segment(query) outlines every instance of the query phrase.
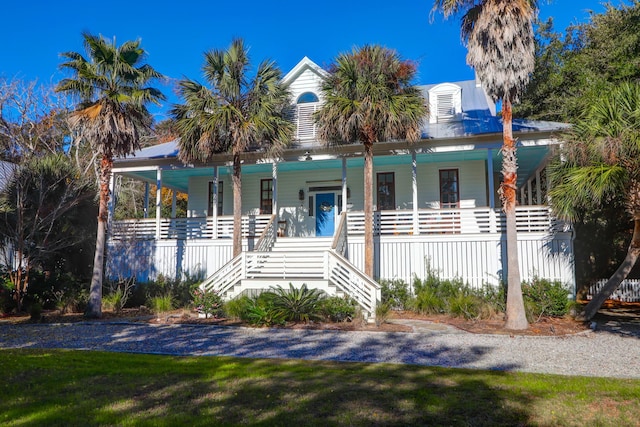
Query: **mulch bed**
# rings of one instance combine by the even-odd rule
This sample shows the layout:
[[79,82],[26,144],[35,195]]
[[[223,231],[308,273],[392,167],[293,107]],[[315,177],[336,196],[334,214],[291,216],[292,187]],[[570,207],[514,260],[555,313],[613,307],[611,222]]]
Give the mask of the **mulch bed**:
[[[407,311],[403,312],[392,312],[390,319],[415,319],[447,324],[471,333],[546,336],[557,336],[574,334],[588,330],[588,324],[576,321],[568,316],[560,318],[544,317],[524,331],[510,331],[504,329],[504,319],[499,318],[471,320],[443,315],[422,315]],[[73,313],[61,314],[55,311],[45,312],[40,322],[49,323],[61,323],[87,321],[102,322],[106,321],[110,322],[118,320],[154,324],[204,324],[230,326],[246,326],[239,320],[211,318],[207,319],[198,317],[196,313],[185,310],[178,310],[157,316],[143,308],[136,309],[126,309],[119,313],[104,311],[101,319],[87,319],[80,313]],[[282,327],[296,329],[321,329],[351,331],[408,332],[413,331],[410,326],[386,322],[378,326],[360,321],[332,323],[313,322],[309,323],[292,323]],[[6,321],[16,323],[34,323],[27,315],[11,315],[0,318],[0,322]],[[637,313],[640,313],[640,307],[637,307]]]

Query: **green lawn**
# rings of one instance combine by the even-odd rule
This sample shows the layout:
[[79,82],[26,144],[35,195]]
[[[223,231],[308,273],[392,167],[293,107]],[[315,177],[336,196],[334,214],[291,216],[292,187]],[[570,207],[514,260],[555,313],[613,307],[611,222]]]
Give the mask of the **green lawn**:
[[364,425],[491,425],[587,425],[636,426],[640,424],[640,380],[622,380],[437,368],[402,365],[231,358],[227,357],[179,357],[82,351],[0,350],[0,426],[101,425],[290,425],[297,426]]

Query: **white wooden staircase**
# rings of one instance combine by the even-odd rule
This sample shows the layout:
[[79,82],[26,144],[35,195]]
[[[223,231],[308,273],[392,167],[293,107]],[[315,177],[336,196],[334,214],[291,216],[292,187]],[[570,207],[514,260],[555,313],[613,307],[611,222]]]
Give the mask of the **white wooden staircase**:
[[346,223],[346,215],[342,219],[335,238],[285,238],[281,237],[272,240],[269,247],[261,247],[267,250],[244,252],[236,257],[203,282],[202,287],[215,290],[226,300],[234,298],[245,292],[260,291],[275,286],[281,286],[286,289],[290,284],[297,288],[305,284],[310,288],[321,289],[330,295],[349,295],[359,304],[368,319],[375,319],[375,309],[381,298],[380,285],[360,271],[343,256],[346,246],[346,234],[343,227]]

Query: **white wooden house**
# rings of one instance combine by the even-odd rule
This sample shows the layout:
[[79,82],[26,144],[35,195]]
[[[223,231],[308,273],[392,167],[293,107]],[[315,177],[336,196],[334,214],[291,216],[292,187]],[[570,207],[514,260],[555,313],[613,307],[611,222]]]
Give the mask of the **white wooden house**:
[[[232,260],[232,192],[230,156],[222,153],[213,163],[202,166],[186,165],[177,160],[178,144],[174,141],[143,149],[133,156],[115,161],[114,177],[122,175],[153,184],[164,187],[189,194],[187,218],[161,218],[159,201],[156,205],[157,218],[112,221],[108,245],[108,275],[113,276],[135,276],[142,281],[155,278],[160,273],[171,278],[199,272],[229,299],[247,290],[290,284],[321,288],[332,294],[350,294],[371,314],[380,298],[379,284],[361,273],[364,265],[363,206],[363,155],[361,144],[327,147],[317,141],[312,115],[322,103],[319,85],[324,71],[306,57],[282,79],[292,93],[297,129],[294,143],[277,159],[264,159],[258,152],[244,155],[242,168],[243,254]],[[402,279],[410,283],[414,276],[424,277],[429,267],[443,278],[460,278],[474,286],[499,283],[505,275],[505,225],[496,191],[500,182],[502,127],[494,105],[476,81],[461,81],[420,87],[429,101],[431,116],[425,119],[421,141],[413,144],[395,140],[374,145],[375,279]],[[551,217],[546,201],[545,165],[558,142],[552,134],[565,124],[514,119],[514,134],[518,140],[518,191],[517,224],[522,280],[536,276],[560,281],[574,287],[572,229]]]

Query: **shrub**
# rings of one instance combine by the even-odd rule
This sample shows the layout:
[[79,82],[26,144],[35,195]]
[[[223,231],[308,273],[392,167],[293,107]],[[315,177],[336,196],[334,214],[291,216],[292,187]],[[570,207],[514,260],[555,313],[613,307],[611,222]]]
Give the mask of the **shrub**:
[[280,286],[276,287],[272,287],[270,291],[264,293],[265,298],[269,299],[273,310],[278,317],[282,317],[286,321],[299,321],[308,322],[311,320],[319,320],[321,317],[321,307],[320,302],[325,296],[323,291],[318,289],[308,289],[305,283],[300,288],[296,288],[290,283],[288,291]]
[[444,313],[445,309],[445,304],[441,297],[437,294],[435,290],[431,289],[422,289],[416,295],[414,303],[414,310],[422,314],[439,314]]
[[336,296],[330,296],[322,300],[320,304],[320,310],[324,317],[333,322],[339,322],[352,321],[357,313],[358,307],[356,302],[354,299],[347,296],[342,297]]
[[569,296],[569,290],[562,285],[559,281],[551,281],[536,277],[529,282],[522,283],[522,291],[526,309],[530,321],[535,321],[543,316],[554,316],[558,317],[566,315],[570,305]]
[[274,310],[271,300],[266,293],[260,295],[253,298],[249,298],[244,315],[243,320],[254,326],[267,326],[280,325],[285,323],[285,319],[281,312]]
[[241,296],[225,302],[223,306],[225,313],[230,317],[236,319],[242,320],[246,320],[249,306],[252,304],[250,297],[246,296]]
[[381,303],[377,304],[375,312],[375,321],[377,328],[381,325],[386,322],[390,314],[391,306],[389,303]]
[[222,316],[222,298],[217,291],[213,290],[201,289],[198,285],[192,291],[194,307],[199,314],[204,314],[207,319],[209,316],[218,317]]
[[37,321],[41,320],[42,316],[43,307],[41,302],[36,300],[32,302],[29,308],[30,318],[33,321]]
[[173,299],[170,293],[169,294],[161,295],[152,297],[150,301],[151,301],[151,306],[154,312],[158,315],[173,310]]
[[13,297],[13,292],[14,288],[8,278],[0,275],[0,313],[8,313],[12,311],[17,308],[17,306]]
[[391,310],[404,310],[410,308],[411,298],[411,293],[410,295],[408,284],[402,280],[398,279],[392,280],[383,280],[380,282],[381,288],[382,303],[389,305]]
[[478,318],[487,318],[493,316],[496,312],[504,310],[504,292],[499,289],[489,286],[485,286],[480,289],[476,289],[464,283],[461,279],[443,280],[438,278],[433,270],[429,269],[427,277],[423,280],[415,278],[413,283],[416,294],[412,309],[423,314],[437,314],[444,313],[456,316],[461,316],[467,319]]
[[456,317],[463,317],[468,320],[480,317],[483,310],[481,308],[484,303],[480,298],[472,294],[463,292],[459,292],[456,294],[451,296],[447,299],[448,313]]

